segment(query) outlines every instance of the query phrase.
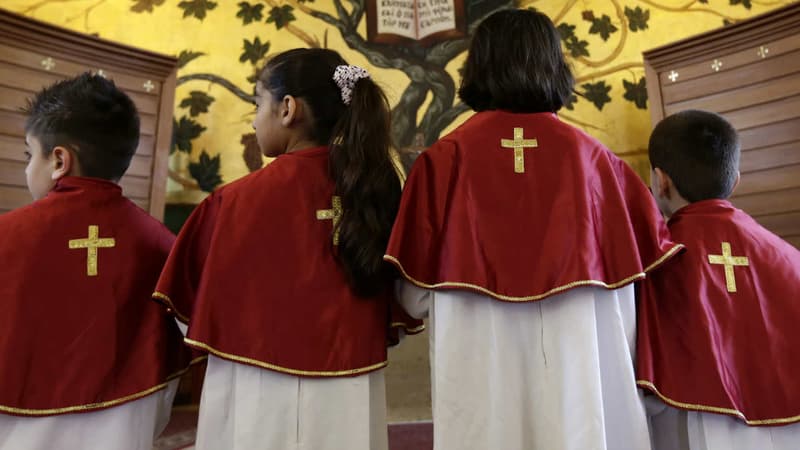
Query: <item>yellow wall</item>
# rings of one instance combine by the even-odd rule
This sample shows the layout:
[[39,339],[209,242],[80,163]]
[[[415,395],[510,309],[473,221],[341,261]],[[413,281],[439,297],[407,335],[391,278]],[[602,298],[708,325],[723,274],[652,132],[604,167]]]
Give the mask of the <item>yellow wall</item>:
[[[244,40],[270,42],[268,55],[298,46],[320,45],[339,50],[350,63],[367,67],[385,88],[394,105],[409,84],[409,78],[400,70],[375,68],[363,54],[348,48],[337,29],[310,15],[310,8],[338,17],[332,0],[307,0],[302,3],[292,0],[247,0],[254,8],[261,8],[261,18],[248,24],[238,15],[240,0],[2,0],[2,7],[41,20],[157,52],[176,55],[185,50],[205,53],[180,69],[179,76],[203,73],[229,81],[246,93],[252,92],[252,83],[246,79],[253,74],[254,64],[240,61]],[[724,21],[736,21],[787,4],[791,1],[743,0],[567,0],[522,0],[520,7],[534,7],[546,13],[564,30],[574,26],[570,47],[577,52],[584,44],[589,56],[571,57],[579,92],[584,92],[586,83],[604,82],[612,88],[608,93],[610,101],[600,109],[585,98],[580,98],[571,110],[563,110],[561,116],[597,137],[614,151],[623,155],[642,175],[647,171],[643,156],[650,127],[649,113],[624,98],[623,82],[638,83],[643,75],[642,51],[685,37],[722,26]],[[243,155],[242,136],[252,132],[250,125],[253,106],[213,81],[192,80],[179,84],[176,96],[176,117],[192,118],[207,129],[191,142],[191,152],[175,151],[171,157],[171,167],[177,176],[170,180],[168,200],[172,202],[197,202],[204,196],[188,168],[189,162],[197,164],[203,151],[213,158],[219,154],[221,180],[228,182],[249,173]],[[207,111],[191,117],[188,109],[179,106],[194,90],[214,98]],[[272,8],[291,9],[294,20],[281,29],[266,21]],[[447,70],[456,82],[464,57],[463,53],[447,62]],[[631,12],[639,12],[639,19],[646,18],[646,29],[639,29]],[[604,41],[600,34],[589,31],[604,29],[616,28]],[[366,36],[366,21],[362,20],[358,28],[360,36]],[[445,131],[449,130],[467,117],[467,113],[460,115]],[[203,20],[196,6],[207,6]],[[431,93],[417,116],[421,120]],[[205,168],[213,171],[213,161],[205,160]],[[205,179],[204,185],[213,184],[213,176]],[[468,6],[475,2],[466,0]]]

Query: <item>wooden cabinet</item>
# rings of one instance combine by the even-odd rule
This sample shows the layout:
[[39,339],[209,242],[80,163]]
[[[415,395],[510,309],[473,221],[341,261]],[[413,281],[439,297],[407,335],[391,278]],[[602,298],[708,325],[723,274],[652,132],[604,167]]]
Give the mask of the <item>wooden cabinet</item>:
[[31,202],[25,181],[24,134],[25,115],[20,111],[30,97],[42,88],[56,81],[88,71],[101,74],[111,79],[131,97],[138,108],[141,120],[141,136],[138,149],[126,174],[120,182],[125,195],[160,220],[163,218],[167,170],[167,161],[171,139],[172,115],[176,77],[177,59],[136,49],[38,22],[0,9],[0,214]]
[[764,226],[800,248],[800,2],[764,15],[646,52],[644,56],[653,125],[668,114],[687,109],[702,109],[717,112],[726,117],[740,133],[742,148],[741,169],[742,181],[732,198],[733,203],[753,216]]

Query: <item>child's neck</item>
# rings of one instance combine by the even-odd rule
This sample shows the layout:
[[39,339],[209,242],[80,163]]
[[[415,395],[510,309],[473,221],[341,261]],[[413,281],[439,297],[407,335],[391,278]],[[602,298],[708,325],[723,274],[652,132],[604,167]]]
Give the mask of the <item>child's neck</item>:
[[295,151],[320,146],[321,144],[311,139],[307,138],[299,138],[292,140],[288,143],[286,153],[291,153]]

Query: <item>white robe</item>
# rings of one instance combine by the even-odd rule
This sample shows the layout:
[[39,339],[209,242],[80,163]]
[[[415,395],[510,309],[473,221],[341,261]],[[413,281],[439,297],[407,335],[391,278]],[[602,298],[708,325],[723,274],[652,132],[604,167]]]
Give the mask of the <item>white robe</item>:
[[0,414],[0,450],[152,450],[154,440],[164,429],[169,421],[173,400],[180,380],[173,380],[163,389],[140,399],[106,409],[91,412],[39,417],[20,417]]
[[388,444],[384,371],[380,370],[354,377],[309,378],[280,373],[230,361],[210,355],[201,397],[196,450],[387,450]]
[[724,415],[681,410],[666,405],[658,399],[649,396],[647,400],[647,409],[650,417],[653,450],[800,450],[800,423],[774,427],[756,427],[748,426],[736,418]]
[[633,285],[612,291],[591,287],[574,289],[538,302],[508,303],[466,291],[431,291],[418,288],[406,282],[399,285],[399,299],[410,315],[420,318],[430,314],[430,347],[435,450],[593,450],[647,450],[650,446],[647,421],[643,403],[635,384],[633,360],[635,353],[635,307]]

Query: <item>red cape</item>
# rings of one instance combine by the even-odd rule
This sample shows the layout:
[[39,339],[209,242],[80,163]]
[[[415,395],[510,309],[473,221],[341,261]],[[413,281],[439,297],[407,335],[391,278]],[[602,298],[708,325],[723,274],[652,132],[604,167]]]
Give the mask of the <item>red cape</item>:
[[[640,386],[653,392],[671,406],[683,409],[733,415],[751,425],[779,425],[800,421],[800,284],[800,251],[757,224],[750,216],[723,200],[709,200],[691,204],[681,209],[671,218],[669,225],[673,238],[686,244],[687,250],[672,263],[656,271],[642,284],[638,310],[637,378]],[[730,292],[723,265],[709,263],[723,253],[723,243],[727,243],[735,263],[748,265],[732,266],[736,292]]]
[[[647,188],[629,167],[590,136],[562,122],[553,114],[520,114],[493,111],[476,114],[452,133],[440,140],[418,158],[409,176],[385,259],[395,264],[408,280],[423,288],[465,289],[488,295],[502,301],[534,301],[580,286],[597,286],[614,289],[644,277],[646,272],[662,263],[682,247],[669,241],[666,228]],[[535,139],[537,147],[523,149],[522,161],[516,159],[510,142],[518,132],[526,140]],[[520,161],[525,172],[517,172]]]
[[[135,400],[163,388],[168,381],[180,375],[188,364],[188,352],[181,342],[182,336],[171,316],[149,298],[174,238],[165,227],[123,196],[117,184],[97,179],[69,177],[61,180],[46,197],[30,205],[0,216],[0,259],[4,264],[0,286],[0,387],[0,413],[27,416],[51,415],[96,410]],[[89,276],[88,251],[79,241],[91,236],[90,227],[95,227],[102,247],[97,249],[96,275]]]
[[313,377],[358,375],[384,367],[387,359],[387,342],[396,338],[391,329],[399,327],[410,333],[422,331],[422,323],[405,315],[392,317],[392,286],[387,286],[386,294],[373,298],[359,298],[353,294],[335,257],[332,236],[332,219],[318,219],[318,212],[331,209],[335,185],[328,175],[328,149],[323,147],[298,151],[283,155],[266,167],[218,190],[197,207],[182,229],[153,296],[174,309],[178,317],[190,324],[186,343],[195,348],[229,360],[289,374]]

